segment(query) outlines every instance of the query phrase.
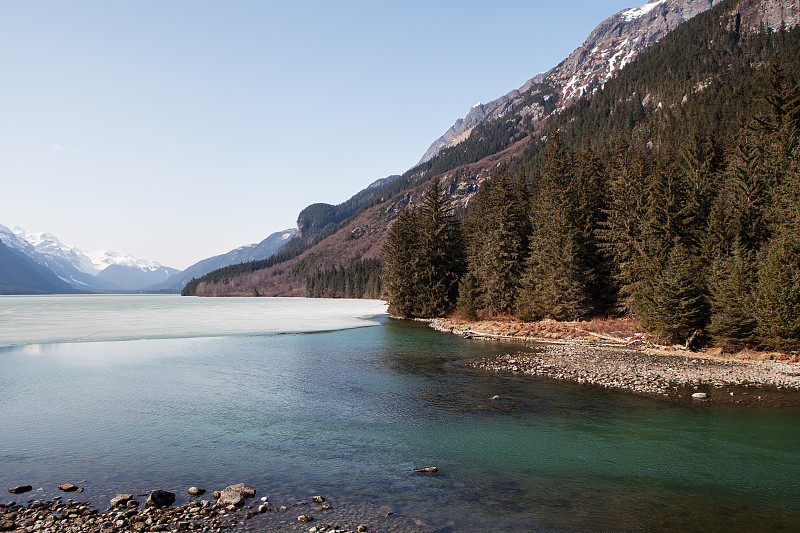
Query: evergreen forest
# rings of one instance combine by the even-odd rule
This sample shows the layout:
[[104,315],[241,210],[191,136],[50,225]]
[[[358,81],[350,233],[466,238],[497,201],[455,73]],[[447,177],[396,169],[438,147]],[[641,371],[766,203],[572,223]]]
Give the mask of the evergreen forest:
[[495,169],[491,178],[483,182],[464,213],[455,213],[439,180],[435,178],[420,203],[403,211],[390,227],[382,257],[382,291],[394,315],[406,317],[440,317],[456,311],[464,318],[512,316],[525,320],[576,320],[599,316],[631,316],[665,343],[703,338],[720,346],[747,346],[783,350],[797,349],[800,335],[800,29],[739,34],[739,27],[719,18],[723,7],[701,14],[669,34],[593,94],[553,118],[523,152]]

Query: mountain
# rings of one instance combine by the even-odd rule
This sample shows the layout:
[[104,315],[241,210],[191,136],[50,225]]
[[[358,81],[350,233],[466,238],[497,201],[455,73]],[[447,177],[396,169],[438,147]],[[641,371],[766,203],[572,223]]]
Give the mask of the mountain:
[[211,257],[198,262],[184,270],[172,275],[164,281],[150,286],[149,290],[160,290],[179,291],[190,281],[194,278],[198,278],[209,272],[234,264],[267,259],[283,248],[286,244],[297,232],[296,227],[273,233],[259,243],[251,244],[237,248],[227,253]]
[[76,291],[47,268],[35,262],[22,252],[17,249],[5,245],[2,239],[0,239],[0,294],[34,294],[57,293],[71,293]]
[[[379,259],[388,226],[405,206],[417,205],[431,179],[436,175],[459,209],[465,208],[484,182],[505,164],[517,171],[527,170],[529,183],[537,179],[548,133],[559,130],[571,150],[587,144],[622,142],[633,133],[680,150],[677,139],[694,125],[710,131],[735,123],[727,117],[751,113],[758,100],[759,77],[764,75],[771,45],[759,48],[758,44],[779,32],[763,32],[749,40],[746,36],[759,31],[763,21],[771,29],[797,26],[796,1],[754,0],[697,1],[660,0],[615,14],[597,27],[581,47],[553,69],[494,102],[473,108],[472,117],[450,131],[450,138],[460,137],[459,144],[439,149],[432,157],[387,184],[376,184],[371,200],[347,218],[339,218],[311,242],[293,238],[295,245],[268,261],[241,265],[215,271],[186,286],[184,294],[304,296],[311,278],[321,273],[345,269],[361,261]],[[309,206],[313,214],[331,214],[330,207]],[[314,229],[322,226],[305,224],[305,212],[297,225]],[[787,49],[791,51],[791,43],[776,42]],[[730,135],[731,127],[719,134]]]
[[139,290],[163,281],[179,270],[163,266],[156,262],[144,260],[128,254],[110,251],[85,252],[77,247],[66,245],[55,236],[46,232],[33,233],[17,226],[10,230],[0,224],[0,238],[12,248],[24,254],[35,262],[47,268],[74,289],[94,291],[121,290]]
[[16,227],[12,230],[0,224],[0,237],[7,246],[24,254],[36,263],[48,269],[74,289],[83,290],[119,289],[115,286],[109,287],[98,281],[92,273],[84,270],[84,265],[88,264],[88,260],[81,257],[76,251],[65,246],[52,235],[43,233],[36,236]]
[[453,127],[433,143],[423,156],[419,163],[429,161],[444,149],[456,145],[467,139],[474,128],[485,120],[498,120],[506,117],[513,108],[524,102],[527,96],[536,91],[544,84],[555,90],[559,95],[559,105],[549,111],[542,105],[530,104],[527,109],[517,110],[516,114],[530,117],[539,122],[571,105],[575,100],[602,85],[628,64],[644,49],[686,21],[717,4],[723,0],[653,0],[638,8],[620,11],[597,26],[583,44],[552,70],[529,79],[522,87],[486,104],[478,104],[472,108],[465,118],[457,120]]

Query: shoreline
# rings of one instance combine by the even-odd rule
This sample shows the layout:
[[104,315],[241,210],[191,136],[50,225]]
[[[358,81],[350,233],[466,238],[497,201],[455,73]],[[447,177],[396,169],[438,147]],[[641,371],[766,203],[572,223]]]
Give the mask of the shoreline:
[[[320,533],[363,533],[373,531],[425,531],[387,507],[371,507],[367,505],[341,505],[321,495],[310,496],[306,499],[275,503],[269,501],[269,496],[260,496],[254,488],[240,483],[226,487],[221,491],[207,491],[193,487],[189,489],[190,501],[175,506],[176,493],[158,490],[141,494],[120,494],[110,499],[108,507],[104,510],[94,501],[79,501],[76,493],[83,492],[83,487],[65,484],[69,489],[58,488],[66,494],[46,499],[42,496],[50,491],[24,486],[8,488],[10,500],[0,503],[0,532],[25,533],[54,533],[64,531],[75,533],[141,533],[175,531],[196,531],[208,533],[219,533],[229,531]],[[185,493],[179,498],[185,500]]]
[[494,321],[468,322],[451,319],[428,320],[429,326],[438,331],[470,338],[489,340],[512,340],[534,343],[525,350],[484,358],[468,360],[458,363],[463,367],[486,372],[530,376],[605,388],[683,404],[711,404],[774,407],[800,407],[800,363],[783,360],[753,360],[725,357],[723,353],[700,353],[652,344],[641,334],[627,338],[576,330],[573,324],[546,324],[543,328],[545,335],[519,335],[520,323]]

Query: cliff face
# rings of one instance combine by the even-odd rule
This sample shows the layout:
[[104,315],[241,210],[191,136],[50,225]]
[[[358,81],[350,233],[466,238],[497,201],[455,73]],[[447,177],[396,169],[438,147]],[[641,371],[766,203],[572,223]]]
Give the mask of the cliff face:
[[783,26],[790,27],[800,24],[800,0],[742,0],[738,7],[733,13],[738,16],[741,31],[749,32],[756,31],[762,26],[776,30]]

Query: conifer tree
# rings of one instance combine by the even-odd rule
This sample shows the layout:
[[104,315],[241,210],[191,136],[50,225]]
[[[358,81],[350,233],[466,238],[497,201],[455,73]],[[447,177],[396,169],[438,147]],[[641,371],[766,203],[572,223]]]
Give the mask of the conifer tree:
[[756,309],[754,289],[757,282],[757,270],[753,252],[740,245],[737,240],[728,254],[720,254],[714,262],[709,280],[710,304],[711,308],[710,321],[708,332],[721,344],[736,346],[752,342],[757,322],[755,313]]
[[597,312],[597,296],[591,292],[598,287],[597,272],[599,257],[594,248],[594,231],[599,210],[597,202],[599,176],[595,175],[586,161],[586,169],[577,170],[574,156],[561,146],[560,136],[556,132],[548,142],[547,160],[532,213],[533,231],[526,271],[522,285],[522,292],[518,307],[518,316],[524,319],[550,317],[558,319],[573,320],[586,317]]
[[632,155],[626,145],[618,147],[609,169],[608,196],[608,206],[597,233],[602,248],[610,258],[612,263],[612,273],[618,285],[621,299],[618,311],[623,312],[630,311],[634,302],[639,298],[644,282],[656,267],[642,252],[645,244],[645,224],[648,217],[649,180],[646,162],[641,155]]
[[410,317],[419,316],[420,311],[418,303],[418,272],[420,260],[418,245],[419,239],[417,217],[411,208],[406,207],[399,214],[388,230],[387,237],[382,249],[382,282],[384,290],[384,298],[389,304],[389,314],[401,317]]
[[513,313],[515,306],[519,281],[522,274],[530,229],[527,212],[528,196],[524,173],[514,188],[508,176],[507,167],[501,166],[497,173],[484,183],[472,201],[466,222],[468,270],[474,283],[465,284],[464,289],[471,291],[461,299],[467,301],[474,298],[476,307],[492,314],[504,314]]
[[704,287],[698,283],[698,279],[703,279],[702,257],[696,254],[687,246],[680,244],[671,249],[665,265],[653,277],[645,281],[650,290],[645,291],[643,297],[635,301],[633,310],[644,326],[670,342],[683,342],[695,332],[703,330],[707,324],[709,315],[708,303]]
[[800,342],[800,241],[794,235],[782,235],[775,238],[769,243],[763,267],[759,270],[757,292],[756,313],[758,321],[757,332],[763,345],[776,349],[796,349]]
[[434,177],[417,212],[419,226],[418,233],[419,243],[417,252],[419,256],[416,287],[419,292],[419,308],[417,316],[433,318],[443,316],[455,308],[458,292],[458,282],[464,270],[464,254],[461,227],[454,214],[453,209],[442,188],[439,179]]

